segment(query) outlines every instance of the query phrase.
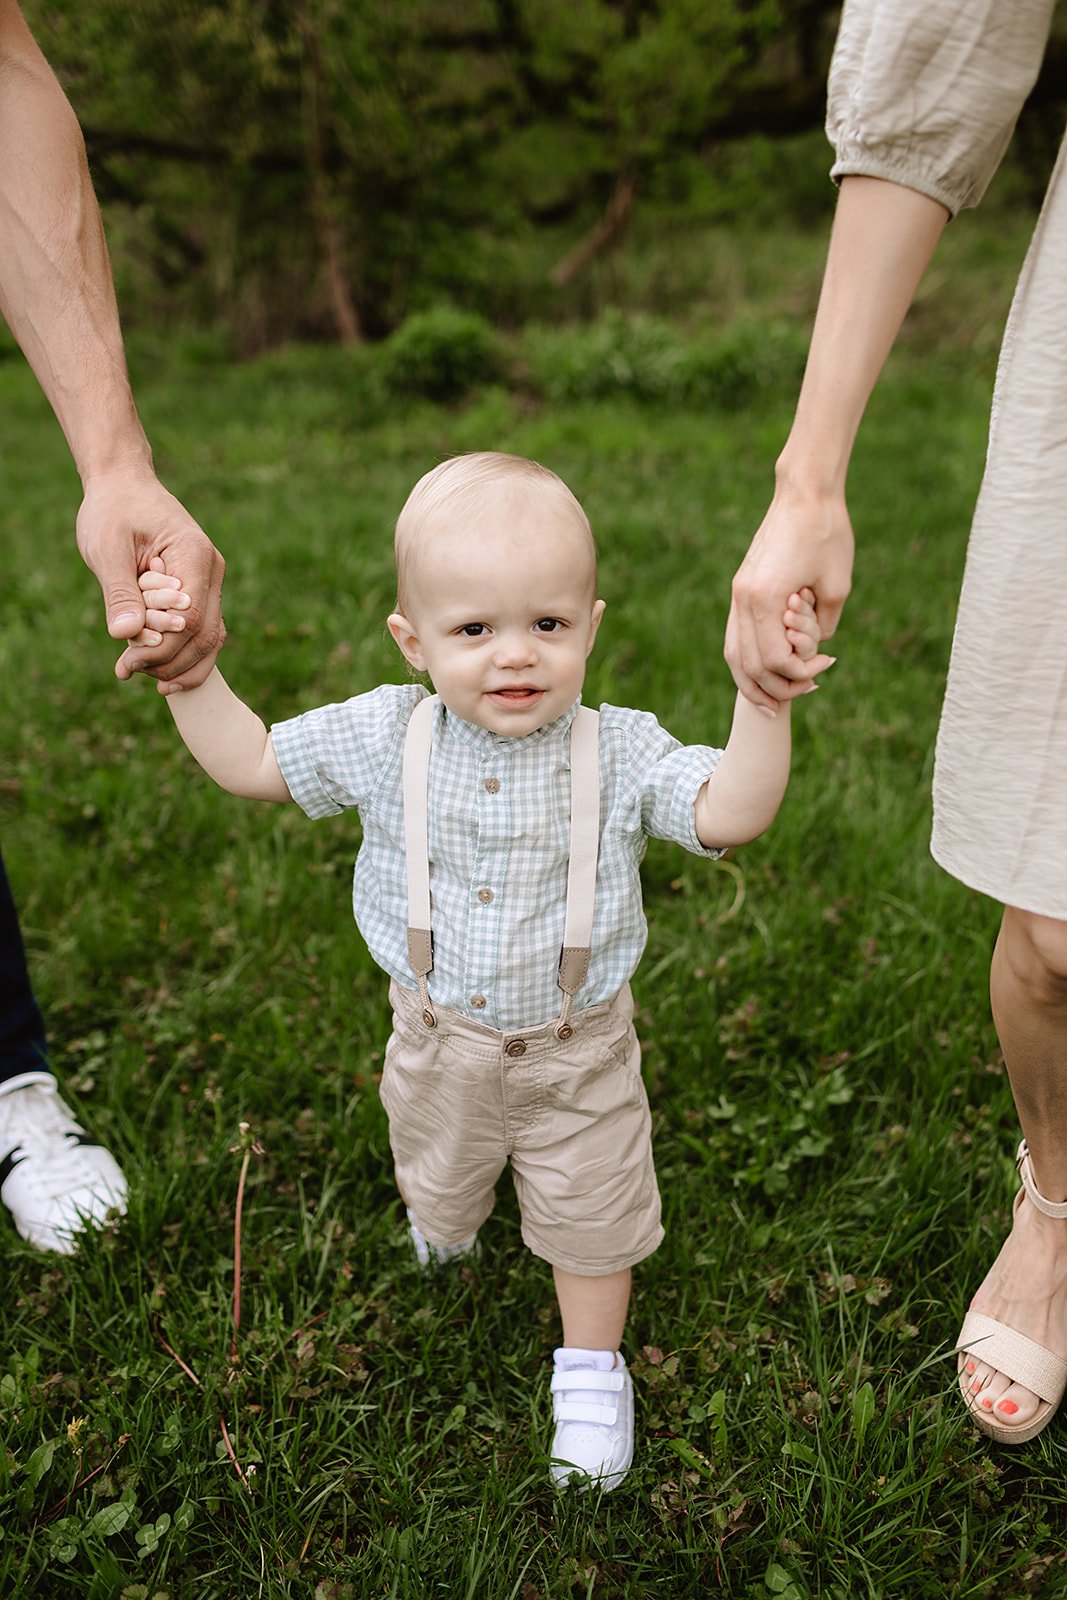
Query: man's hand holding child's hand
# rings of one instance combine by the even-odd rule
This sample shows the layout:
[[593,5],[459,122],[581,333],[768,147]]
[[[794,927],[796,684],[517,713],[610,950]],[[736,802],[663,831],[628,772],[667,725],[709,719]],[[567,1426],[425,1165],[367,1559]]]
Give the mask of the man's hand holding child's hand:
[[[176,575],[167,575],[162,558],[152,556],[149,570],[139,576],[138,581],[146,611],[145,630],[135,642],[142,644],[159,644],[163,632],[181,632],[185,627],[184,612],[191,603],[191,596],[182,590],[181,581]],[[159,691],[164,694],[180,691],[182,685],[159,680]]]

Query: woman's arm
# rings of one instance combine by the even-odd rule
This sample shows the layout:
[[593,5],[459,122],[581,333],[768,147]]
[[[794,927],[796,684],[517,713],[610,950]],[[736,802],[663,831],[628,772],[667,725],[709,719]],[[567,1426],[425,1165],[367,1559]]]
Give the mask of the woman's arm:
[[844,494],[852,446],[870,395],[949,215],[944,206],[917,191],[878,179],[855,176],[843,179],[805,375],[792,428],[777,465],[775,497],[734,580],[725,654],[738,687],[754,705],[773,706],[800,693],[822,666],[821,657],[803,665],[792,654],[781,627],[787,595],[805,585],[814,591],[821,638],[832,636],[850,587],[854,539]]
[[815,589],[822,637],[829,638],[836,627],[851,581],[853,537],[844,494],[850,453],[868,399],[948,216],[979,201],[1007,145],[1018,113],[1039,71],[1054,0],[845,0],[829,78],[827,124],[841,190],[805,379],[792,432],[778,463],[773,502],[737,575],[726,639],[726,656],[740,691],[759,706],[792,697],[820,667],[818,660],[798,669],[783,643],[780,622],[782,596],[805,584]]

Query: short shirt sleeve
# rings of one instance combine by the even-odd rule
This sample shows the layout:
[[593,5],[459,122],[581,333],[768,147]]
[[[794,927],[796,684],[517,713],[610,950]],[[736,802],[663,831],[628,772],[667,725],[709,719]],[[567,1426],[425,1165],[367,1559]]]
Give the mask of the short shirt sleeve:
[[600,710],[608,725],[609,735],[624,730],[625,749],[621,754],[620,780],[624,788],[632,788],[634,807],[644,834],[676,843],[693,853],[714,861],[725,854],[728,848],[705,848],[696,834],[694,809],[697,795],[722,758],[722,750],[703,745],[682,745],[649,713],[632,711],[623,714],[625,721],[618,724],[619,709],[604,705]]
[[336,814],[350,807],[363,807],[371,797],[397,743],[403,739],[411,713],[427,691],[418,685],[385,685],[341,703],[327,705],[273,725],[271,735],[279,766],[293,798],[310,818],[317,819]]
[[1023,103],[1039,72],[1054,0],[849,0],[843,11],[829,77],[826,132],[837,153],[831,176],[863,175],[889,180],[921,192],[944,205],[951,214],[978,203],[1002,158]]

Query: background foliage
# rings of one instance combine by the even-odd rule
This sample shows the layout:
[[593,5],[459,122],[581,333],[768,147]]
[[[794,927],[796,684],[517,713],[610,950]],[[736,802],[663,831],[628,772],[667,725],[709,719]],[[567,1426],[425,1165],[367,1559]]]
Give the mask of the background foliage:
[[[819,0],[411,0],[385,6],[334,0],[30,0],[25,9],[82,119],[120,268],[121,296],[128,321],[178,316],[224,324],[245,351],[289,337],[378,338],[414,310],[444,301],[506,325],[594,313],[626,291],[616,278],[590,274],[625,234],[688,236],[695,226],[754,229],[787,219],[821,227],[832,201],[826,148],[819,134],[836,7]],[[1062,58],[1056,34],[1025,138],[1024,180],[1039,183],[1049,159],[1046,131],[1062,110]],[[637,299],[634,308],[663,311],[662,298]]]

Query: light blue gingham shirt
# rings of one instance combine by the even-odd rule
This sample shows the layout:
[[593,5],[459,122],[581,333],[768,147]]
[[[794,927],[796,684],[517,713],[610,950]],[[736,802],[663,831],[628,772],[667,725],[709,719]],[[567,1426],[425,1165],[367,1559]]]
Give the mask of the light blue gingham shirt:
[[[428,801],[434,964],[429,987],[434,1003],[506,1032],[532,1027],[557,1015],[563,997],[556,981],[565,921],[570,807],[569,735],[578,702],[562,718],[521,738],[500,736],[439,709],[433,732]],[[294,799],[312,819],[358,807],[364,832],[354,871],[353,903],[356,922],[376,963],[405,988],[416,987],[407,958],[407,897],[402,770],[405,734],[412,711],[427,691],[418,685],[389,685],[274,725],[271,733],[278,762]],[[631,978],[648,936],[638,872],[649,835],[674,841],[713,860],[724,851],[703,849],[695,833],[694,800],[723,753],[708,746],[683,746],[645,712],[605,705],[600,708],[601,833],[590,969],[574,1003],[576,1011],[610,999]]]

